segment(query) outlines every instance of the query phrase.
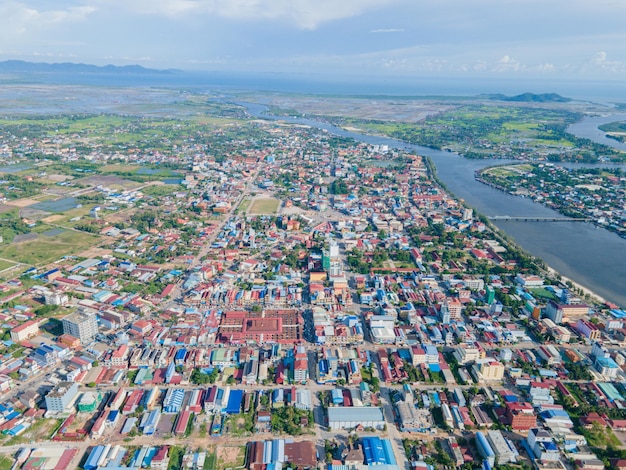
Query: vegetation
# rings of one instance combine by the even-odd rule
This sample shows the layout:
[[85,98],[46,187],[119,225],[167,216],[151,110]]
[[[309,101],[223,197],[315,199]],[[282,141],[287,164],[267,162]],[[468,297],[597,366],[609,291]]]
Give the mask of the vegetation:
[[274,214],[278,208],[279,204],[279,200],[272,198],[261,198],[253,201],[249,209],[250,214],[256,214],[265,215]]
[[197,385],[212,384],[216,381],[219,375],[219,371],[216,366],[209,374],[201,372],[201,370],[197,368],[194,369],[191,375],[190,380],[192,383]]
[[571,161],[596,162],[599,155],[607,155],[618,161],[624,159],[622,155],[610,147],[595,143],[589,140],[576,137],[566,132],[567,127],[582,117],[577,113],[563,109],[531,107],[510,105],[467,103],[428,117],[418,122],[398,122],[344,118],[331,118],[336,124],[353,126],[416,144],[438,149],[448,149],[456,151],[467,158],[525,158],[535,150],[542,150],[550,161]]
[[569,363],[565,366],[569,372],[568,377],[572,380],[592,380],[593,378],[592,374],[589,371],[585,365],[579,362],[574,363]]
[[169,460],[168,470],[177,470],[182,468],[182,460],[185,453],[185,448],[181,446],[170,446],[169,450],[170,462]]
[[[271,428],[273,432],[282,433],[290,435],[300,435],[313,427],[313,415],[312,411],[302,410],[298,409],[293,406],[284,406],[284,407],[273,410],[271,417]],[[303,419],[306,420],[306,425],[302,424]]]

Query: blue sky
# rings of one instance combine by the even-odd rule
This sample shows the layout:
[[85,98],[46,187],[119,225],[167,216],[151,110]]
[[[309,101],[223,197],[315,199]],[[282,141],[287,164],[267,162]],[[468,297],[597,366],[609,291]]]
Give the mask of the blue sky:
[[360,74],[401,77],[440,76],[609,79],[618,80],[626,78],[626,0],[251,0],[1,0],[0,5],[0,60],[15,59],[46,62],[82,62],[96,64],[137,64],[154,68],[264,72],[296,72],[345,75]]

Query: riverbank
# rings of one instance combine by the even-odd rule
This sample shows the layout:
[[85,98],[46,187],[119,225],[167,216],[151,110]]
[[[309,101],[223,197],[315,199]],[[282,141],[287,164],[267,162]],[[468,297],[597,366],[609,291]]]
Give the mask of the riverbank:
[[[622,171],[618,169],[577,169],[567,168],[557,163],[549,164],[527,164],[521,169],[520,165],[490,166],[474,172],[476,181],[515,197],[523,197],[556,211],[566,218],[585,220],[602,229],[615,233],[622,238],[626,238],[626,230],[623,226],[622,213],[624,186],[622,182]],[[532,177],[527,176],[532,173]]]
[[[609,231],[600,229],[593,225],[576,222],[563,222],[547,224],[531,222],[526,223],[498,220],[493,223],[526,252],[540,259],[559,273],[614,303],[626,306],[626,292],[623,288],[623,281],[626,277],[626,265],[623,261],[626,250],[626,240]],[[450,193],[480,214],[490,217],[502,215],[548,218],[560,217],[559,213],[534,202],[528,198],[516,197],[477,182],[474,177],[475,172],[484,167],[494,165],[494,160],[471,160],[462,158],[453,152],[439,151],[394,139],[349,131],[313,119],[291,118],[280,118],[287,122],[307,125],[324,130],[338,136],[350,138],[373,145],[385,145],[392,149],[403,150],[430,158],[436,167],[438,177]],[[246,108],[251,116],[262,119],[277,120],[277,116],[266,115],[267,106],[252,103],[236,102]],[[567,164],[573,167],[596,167],[592,164]],[[496,162],[500,164],[521,163],[514,160]]]
[[587,287],[572,280],[562,275],[555,270],[551,267],[546,265],[545,269],[549,276],[554,279],[559,279],[560,277],[560,282],[566,285],[569,283],[576,289],[580,291],[584,297],[600,304],[606,304],[609,302],[607,300],[598,294]]

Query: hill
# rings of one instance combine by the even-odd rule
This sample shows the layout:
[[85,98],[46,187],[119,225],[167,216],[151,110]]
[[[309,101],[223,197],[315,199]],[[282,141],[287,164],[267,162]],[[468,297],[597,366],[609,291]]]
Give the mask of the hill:
[[563,103],[572,101],[571,98],[564,97],[556,93],[551,93],[537,94],[529,92],[513,96],[508,96],[501,94],[496,94],[480,95],[479,97],[492,100],[516,102],[526,102],[539,103],[558,102]]
[[79,63],[37,63],[18,60],[9,60],[0,62],[0,73],[63,73],[86,74],[94,73],[101,74],[121,74],[125,75],[152,74],[171,74],[179,72],[173,69],[163,70],[149,69],[139,65],[133,65],[119,66],[111,65],[101,66]]

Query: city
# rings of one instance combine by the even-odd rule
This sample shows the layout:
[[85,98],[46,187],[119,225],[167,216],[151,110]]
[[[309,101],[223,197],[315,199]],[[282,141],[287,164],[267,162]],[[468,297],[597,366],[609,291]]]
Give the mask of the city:
[[249,119],[240,107],[222,104],[206,106],[211,116],[188,120],[143,119],[139,133],[127,116],[84,116],[50,123],[32,118],[3,121],[1,285],[3,335],[0,380],[0,466],[8,468],[163,469],[377,469],[492,468],[583,469],[623,467],[626,415],[624,310],[577,288],[508,240],[489,220],[449,194],[439,183],[429,160],[413,153],[344,139],[304,125]]

